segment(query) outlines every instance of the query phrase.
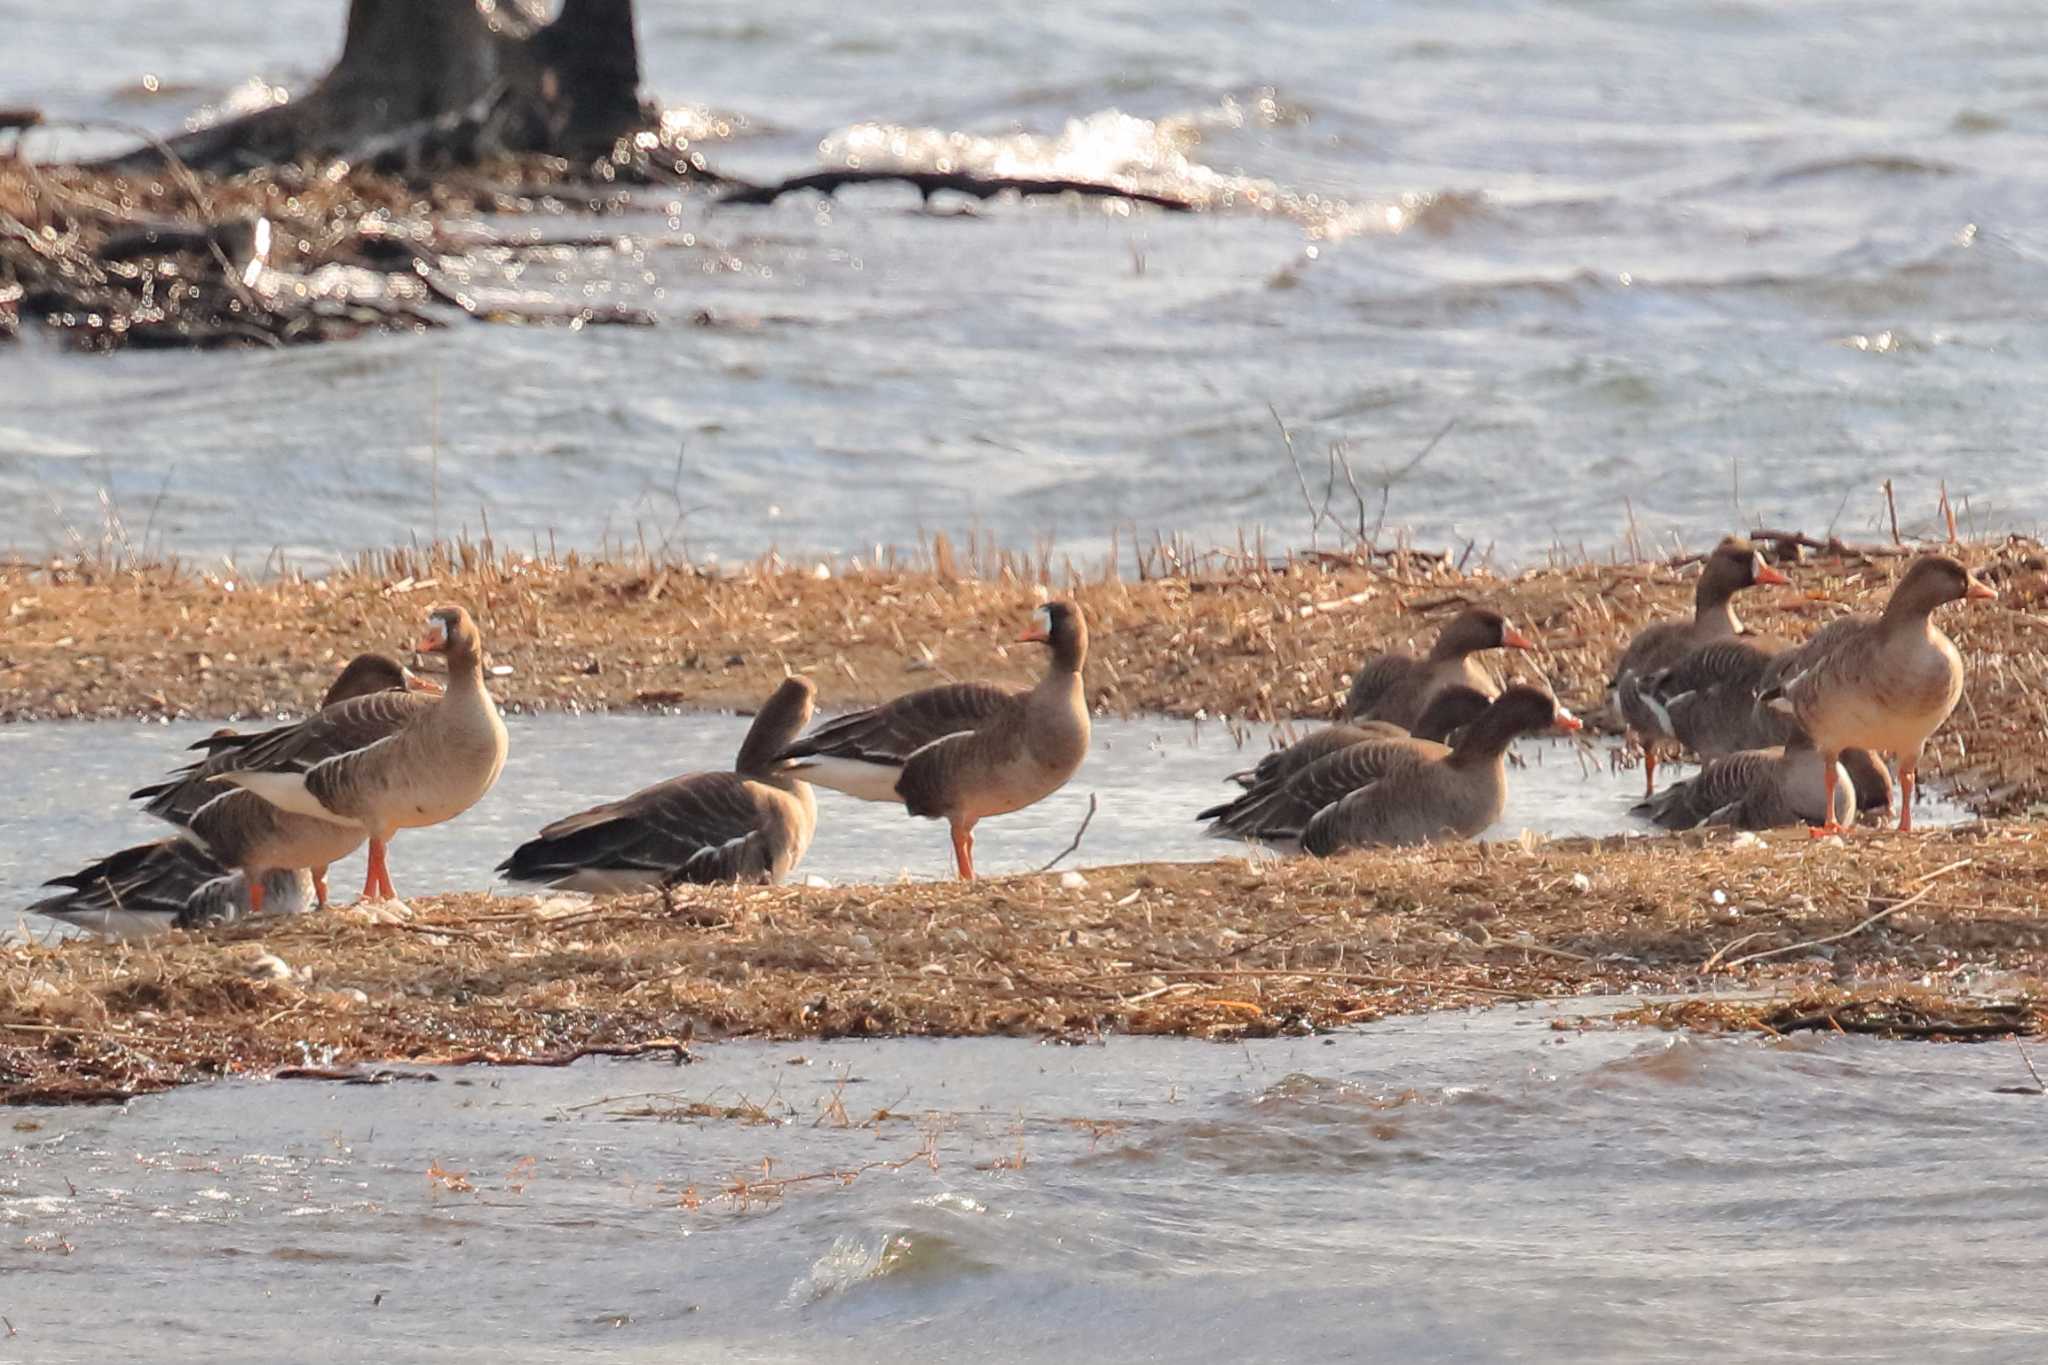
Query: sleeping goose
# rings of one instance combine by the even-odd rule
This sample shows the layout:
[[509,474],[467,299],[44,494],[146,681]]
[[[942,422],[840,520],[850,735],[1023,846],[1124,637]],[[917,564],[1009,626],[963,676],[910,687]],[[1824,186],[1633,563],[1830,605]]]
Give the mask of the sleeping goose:
[[467,610],[455,605],[431,610],[419,651],[446,653],[449,681],[444,695],[430,702],[408,694],[380,693],[331,706],[304,722],[256,737],[238,747],[236,766],[215,778],[254,793],[281,810],[361,830],[371,840],[364,895],[395,899],[385,851],[398,829],[431,826],[459,816],[490,790],[503,768],[507,750],[506,730],[482,679],[481,638]]
[[1832,782],[1824,776],[1821,757],[1806,733],[1795,725],[1786,745],[1740,751],[1710,759],[1696,776],[1674,784],[1631,810],[1665,829],[1686,829],[1708,824],[1756,831],[1798,824],[1840,823],[1853,818],[1850,775],[1838,769]]
[[26,910],[111,938],[129,939],[256,914],[258,906],[272,913],[301,913],[313,904],[311,875],[302,870],[279,870],[252,884],[239,872],[226,871],[200,847],[184,838],[173,837],[119,851],[73,874],[52,879],[45,886],[69,888],[63,893],[31,904]]
[[1506,795],[1505,752],[1516,737],[1549,729],[1579,730],[1581,723],[1542,690],[1521,683],[1507,689],[1467,730],[1456,747],[1438,756],[1410,750],[1404,761],[1391,764],[1378,779],[1316,812],[1301,834],[1304,851],[1321,857],[1352,847],[1412,845],[1474,838],[1500,818]]
[[1616,665],[1609,691],[1630,739],[1642,748],[1645,765],[1645,797],[1652,794],[1661,735],[1657,715],[1641,703],[1642,687],[1651,675],[1671,667],[1694,649],[1742,634],[1742,627],[1732,608],[1734,594],[1751,586],[1789,584],[1788,578],[1764,562],[1747,539],[1728,537],[1706,557],[1696,588],[1693,618],[1684,622],[1662,622],[1646,627],[1632,638]]
[[815,801],[810,785],[776,769],[777,758],[811,720],[815,687],[805,678],[787,679],[756,716],[739,750],[733,771],[696,773],[652,785],[625,798],[558,820],[512,853],[496,870],[513,880],[599,894],[693,883],[780,881],[802,860],[815,827]]
[[[1410,730],[1387,721],[1340,722],[1331,724],[1262,757],[1251,769],[1231,774],[1229,779],[1248,789],[1269,786],[1282,781],[1309,764],[1351,744],[1375,740],[1420,739],[1441,742],[1482,713],[1490,703],[1489,695],[1462,684],[1454,684],[1438,692]],[[1212,818],[1207,811],[1197,818]]]
[[981,684],[957,684],[915,691],[886,704],[831,721],[780,754],[789,769],[810,782],[870,801],[901,802],[910,814],[949,821],[959,877],[973,879],[973,829],[978,820],[1026,808],[1058,790],[1073,776],[1086,756],[1091,729],[1080,678],[1087,651],[1087,628],[1078,607],[1058,600],[1040,607],[1019,641],[1046,643],[1051,653],[1047,671],[1033,689],[1015,693]]
[[[1931,619],[1933,611],[1953,601],[1994,599],[1997,594],[1952,556],[1930,555],[1915,561],[1897,584],[1881,616],[1836,620],[1784,660],[1779,689],[1821,754],[1832,807],[1836,757],[1846,748],[1859,747],[1893,755],[1897,762],[1901,812],[1898,829],[1910,832],[1917,763],[1925,742],[1955,708],[1963,690],[1963,665],[1955,646]],[[1817,836],[1841,831],[1841,822],[1832,818],[1813,831]]]
[[1402,652],[1386,652],[1366,662],[1353,679],[1345,710],[1346,719],[1382,720],[1412,730],[1431,700],[1443,689],[1456,685],[1468,686],[1491,700],[1500,689],[1473,655],[1496,648],[1534,649],[1533,642],[1514,628],[1499,611],[1477,607],[1468,609],[1443,626],[1429,655],[1421,660]]

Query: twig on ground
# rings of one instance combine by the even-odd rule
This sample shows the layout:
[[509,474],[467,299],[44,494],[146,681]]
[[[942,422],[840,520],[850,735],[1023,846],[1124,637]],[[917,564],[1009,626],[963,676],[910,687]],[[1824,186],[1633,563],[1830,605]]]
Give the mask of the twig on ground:
[[1922,876],[1915,882],[1923,888],[1907,898],[1900,900],[1869,916],[1851,928],[1829,936],[1762,951],[1729,960],[1725,966],[1731,970],[1746,964],[1832,943],[1851,937],[1890,915],[1924,900],[1932,893],[1934,881],[1947,873],[1969,865],[1973,859],[1959,859]]
[[1060,862],[1077,850],[1097,810],[1099,802],[1097,794],[1090,793],[1088,808],[1071,841],[1065,849],[1037,870],[1041,872],[1049,871]]

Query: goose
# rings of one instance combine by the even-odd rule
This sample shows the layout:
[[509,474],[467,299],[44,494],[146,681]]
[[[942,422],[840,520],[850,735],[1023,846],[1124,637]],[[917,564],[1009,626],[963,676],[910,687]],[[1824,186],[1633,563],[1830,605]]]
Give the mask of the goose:
[[[131,799],[145,801],[145,813],[184,827],[200,808],[223,794],[215,776],[236,766],[236,751],[255,741],[278,732],[274,730],[253,736],[223,729],[191,747],[208,750],[208,758],[183,769],[165,781],[131,792]],[[321,710],[346,701],[386,692],[438,696],[443,691],[439,684],[420,676],[387,655],[366,652],[352,658],[323,695]]]
[[1963,690],[1963,664],[1954,644],[1932,621],[1932,612],[1951,602],[1995,599],[1997,593],[1953,557],[1936,554],[1916,559],[1897,584],[1881,616],[1838,619],[1784,659],[1775,690],[1789,703],[1796,721],[1809,733],[1822,757],[1831,817],[1812,831],[1817,837],[1843,831],[1832,813],[1837,756],[1846,748],[1858,747],[1892,755],[1897,763],[1900,804],[1899,831],[1910,831],[1918,760],[1927,739],[1951,714]]
[[310,719],[239,744],[236,765],[214,779],[251,792],[283,811],[362,830],[370,842],[364,897],[396,898],[387,863],[386,847],[399,829],[425,827],[451,820],[479,801],[497,781],[507,754],[507,732],[482,679],[481,637],[468,612],[458,605],[433,608],[418,650],[447,654],[449,681],[443,696],[431,701],[400,693],[380,693],[327,708]]
[[1785,745],[1739,751],[1709,760],[1695,777],[1676,783],[1633,808],[1632,813],[1666,829],[1686,829],[1709,824],[1756,831],[1798,824],[1840,823],[1852,818],[1852,778],[1846,770],[1824,775],[1821,758],[1809,736],[1795,725]]
[[1656,712],[1641,704],[1642,686],[1651,675],[1669,668],[1698,647],[1741,635],[1743,628],[1732,607],[1734,594],[1752,586],[1790,584],[1787,577],[1767,564],[1747,539],[1727,537],[1706,557],[1695,591],[1694,615],[1689,621],[1656,623],[1635,634],[1618,660],[1609,689],[1615,708],[1624,724],[1628,738],[1640,746],[1644,755],[1646,797],[1654,793],[1657,752],[1662,737]]
[[189,840],[175,836],[118,851],[73,874],[52,879],[44,885],[68,889],[25,907],[29,913],[45,916],[109,938],[134,939],[182,928],[235,919],[264,910],[274,913],[300,913],[314,904],[312,876],[303,869],[276,870],[251,883],[242,873],[225,870],[206,851]]
[[[1254,784],[1238,797],[1200,812],[1197,819],[1214,821],[1209,832],[1218,837],[1254,838],[1277,843],[1297,842],[1306,821],[1322,807],[1375,780],[1411,755],[1442,756],[1451,747],[1441,740],[1453,730],[1462,733],[1493,705],[1476,691],[1459,686],[1440,693],[1413,734],[1382,722],[1329,727],[1274,757],[1292,756],[1291,763],[1276,766],[1269,781]],[[1346,744],[1341,739],[1351,732],[1363,736]],[[1318,742],[1335,731],[1337,742]]]
[[[1421,739],[1442,742],[1482,713],[1490,703],[1490,695],[1458,683],[1439,691],[1410,730],[1386,721],[1336,722],[1263,756],[1252,768],[1228,776],[1247,789],[1269,786],[1282,781],[1309,764],[1349,745],[1374,740]],[[1213,818],[1206,811],[1198,819]]]
[[1301,834],[1303,850],[1318,857],[1356,846],[1404,846],[1473,838],[1497,821],[1504,809],[1506,792],[1505,751],[1516,737],[1554,728],[1570,732],[1580,729],[1582,723],[1546,692],[1522,683],[1509,687],[1465,733],[1456,747],[1441,755],[1412,751],[1376,780],[1317,811]]
[[[1748,751],[1791,747],[1804,736],[1788,707],[1763,700],[1788,652],[1780,643],[1730,637],[1699,647],[1640,687],[1639,704],[1656,716],[1660,733],[1709,761]],[[1851,781],[1858,810],[1883,810],[1890,806],[1893,785],[1884,764],[1866,749],[1844,749],[1837,760]],[[1817,786],[1811,807],[1820,810]],[[1817,783],[1820,771],[1816,759],[1812,769]],[[1633,677],[1624,686],[1637,687]]]
[[981,684],[957,684],[921,690],[827,723],[780,753],[782,764],[808,781],[869,801],[900,802],[911,815],[949,821],[958,876],[973,879],[973,828],[980,820],[1026,808],[1063,787],[1085,760],[1091,730],[1081,679],[1087,651],[1087,630],[1081,611],[1071,602],[1055,601],[1039,607],[1018,641],[1048,644],[1051,660],[1034,688],[1019,693]]
[[1472,688],[1491,700],[1500,688],[1472,655],[1496,648],[1531,650],[1535,645],[1496,610],[1474,606],[1445,624],[1428,656],[1422,660],[1401,652],[1384,652],[1365,663],[1354,677],[1345,706],[1345,718],[1384,721],[1412,730],[1437,692],[1458,684]]
[[776,768],[778,755],[796,739],[813,715],[814,687],[808,679],[792,677],[784,682],[757,714],[738,752],[733,771],[696,773],[655,784],[617,801],[557,820],[518,848],[496,870],[513,880],[600,895],[690,883],[781,881],[801,861],[815,828],[816,805],[811,786]]

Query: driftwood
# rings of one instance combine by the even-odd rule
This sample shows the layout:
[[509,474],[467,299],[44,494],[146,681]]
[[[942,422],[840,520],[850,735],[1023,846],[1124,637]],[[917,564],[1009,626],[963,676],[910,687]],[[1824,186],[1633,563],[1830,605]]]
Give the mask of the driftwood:
[[879,183],[902,183],[917,189],[926,204],[939,192],[955,192],[983,202],[1004,193],[1031,196],[1070,194],[1094,197],[1120,198],[1176,212],[1190,212],[1200,207],[1189,199],[1100,182],[1063,178],[988,176],[966,171],[946,172],[911,169],[838,168],[815,171],[766,185],[737,185],[719,196],[719,205],[768,205],[789,194],[812,190],[829,198],[843,186]]

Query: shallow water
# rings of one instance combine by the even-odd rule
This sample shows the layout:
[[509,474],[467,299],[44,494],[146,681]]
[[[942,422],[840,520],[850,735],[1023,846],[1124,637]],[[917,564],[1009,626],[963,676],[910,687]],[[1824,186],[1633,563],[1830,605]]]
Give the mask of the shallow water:
[[[1329,442],[1345,442],[1365,492],[1451,417],[1460,425],[1389,503],[1424,544],[1473,540],[1509,561],[1639,536],[1701,541],[1751,520],[1860,534],[1878,527],[1881,478],[1895,478],[1908,529],[1929,525],[1942,479],[1976,527],[2030,529],[2048,505],[2036,434],[2048,424],[2047,238],[2048,9],[2011,0],[1829,0],[1796,6],[1688,0],[1397,0],[1379,5],[1132,0],[1104,8],[938,0],[911,9],[792,0],[769,11],[730,4],[640,6],[648,86],[738,120],[741,137],[705,145],[719,164],[760,176],[846,156],[1138,176],[1172,188],[1231,191],[1237,207],[1185,217],[1067,204],[997,205],[971,220],[918,214],[904,188],[710,214],[699,197],[614,221],[629,248],[485,267],[512,287],[653,306],[665,326],[577,333],[478,326],[278,354],[65,357],[31,345],[0,352],[0,549],[97,543],[106,487],[138,547],[319,563],[368,545],[489,524],[505,545],[630,543],[752,558],[766,546],[847,553],[976,524],[1013,545],[1050,533],[1085,561],[1120,523],[1220,540],[1263,525],[1275,547],[1307,541],[1307,519],[1266,408],[1289,419],[1318,499]],[[122,0],[10,7],[7,100],[174,129],[197,106],[269,98],[252,76],[303,87],[339,46],[341,0]]]
[[[392,848],[393,877],[402,895],[481,888],[491,884],[495,864],[547,822],[681,772],[729,767],[749,720],[727,714],[514,716],[507,719],[512,749],[495,790],[467,814],[445,826],[402,834]],[[1245,850],[1246,845],[1207,837],[1192,816],[1236,791],[1223,777],[1265,752],[1269,728],[1257,727],[1242,746],[1226,727],[1156,719],[1095,721],[1092,755],[1070,785],[1038,806],[984,823],[977,832],[977,868],[988,874],[1040,867],[1069,844],[1095,794],[1099,807],[1067,868],[1142,860],[1205,860]],[[125,802],[127,792],[185,759],[184,746],[215,729],[211,724],[99,722],[0,726],[0,767],[9,772],[63,774],[62,782],[0,784],[0,826],[10,833],[0,852],[0,916],[35,898],[39,882],[122,847],[169,832]],[[819,828],[800,873],[839,881],[951,876],[951,851],[942,825],[821,789]],[[1510,781],[1510,805],[1493,837],[1513,837],[1526,828],[1545,834],[1605,833],[1625,827],[1634,774],[1613,775],[1563,742],[1525,742]],[[362,854],[338,864],[331,881],[338,895],[357,886]]]
[[[144,1332],[169,1352],[234,1363],[298,1358],[310,1343],[377,1360],[1281,1360],[1609,1361],[2031,1358],[2047,1321],[2037,1288],[2048,1267],[2048,1159],[2039,1152],[2040,1099],[1992,1093],[2025,1078],[2013,1049],[1829,1040],[1782,1043],[1552,1030],[1553,1007],[1404,1020],[1333,1036],[1236,1046],[1118,1037],[1101,1047],[1059,1048],[1012,1040],[709,1046],[698,1064],[591,1062],[563,1071],[439,1072],[440,1082],[368,1087],[229,1082],[98,1109],[20,1111],[0,1162],[0,1225],[17,1246],[5,1309],[22,1359],[93,1362],[127,1353]],[[857,1170],[740,1200],[733,1183]],[[757,1121],[681,1117],[694,1104],[755,1108]]]

